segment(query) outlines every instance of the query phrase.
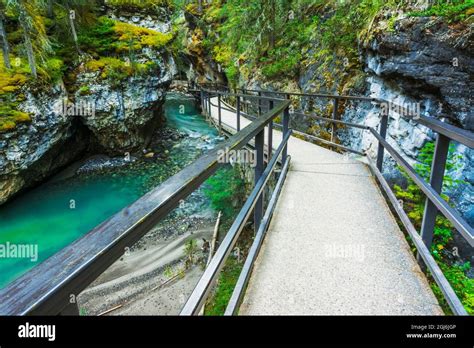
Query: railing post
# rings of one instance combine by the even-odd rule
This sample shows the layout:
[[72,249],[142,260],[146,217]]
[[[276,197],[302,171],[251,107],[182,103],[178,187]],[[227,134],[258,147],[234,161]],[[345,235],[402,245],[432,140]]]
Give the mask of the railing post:
[[200,98],[201,110],[204,114],[205,109],[203,108],[205,108],[204,99],[204,93],[202,89],[200,91]]
[[[256,164],[255,167],[255,183],[257,183],[261,176],[264,170],[264,129],[262,129],[255,137]],[[262,193],[256,202],[254,210],[254,228],[256,234],[258,230],[263,216],[263,206],[264,196],[263,191]]]
[[262,94],[260,90],[258,93],[258,115],[260,118],[262,111],[262,107],[261,98]]
[[[333,108],[332,119],[335,120],[337,119],[338,109],[338,98],[334,98],[333,103]],[[331,142],[335,142],[335,124],[333,123],[331,123]]]
[[[290,117],[289,106],[284,110],[283,119],[283,139],[289,131],[289,125]],[[286,143],[282,151],[282,163],[284,164],[287,160],[287,154],[288,156],[287,149],[287,145]]]
[[240,96],[236,96],[236,103],[237,119],[237,131],[240,131],[240,107],[241,105]]
[[[381,137],[385,140],[386,138],[387,129],[388,123],[388,112],[383,112],[382,114],[379,132]],[[379,142],[378,146],[377,159],[376,165],[379,171],[382,172],[383,167],[384,151],[384,146]]]
[[[430,186],[439,194],[442,192],[443,180],[445,171],[447,158],[449,149],[450,139],[443,135],[438,133],[434,152],[430,178]],[[438,209],[435,206],[428,198],[426,198],[425,207],[421,230],[421,235],[424,242],[428,249],[431,247]]]
[[[268,125],[268,147],[267,162],[269,162],[272,156],[272,151],[273,133],[273,120],[271,120]],[[273,109],[274,105],[274,104],[273,100],[270,100],[270,109]]]
[[208,96],[208,115],[211,119],[211,95],[209,91]]
[[223,133],[222,132],[221,125],[221,96],[222,95],[218,94],[218,118],[219,134]]

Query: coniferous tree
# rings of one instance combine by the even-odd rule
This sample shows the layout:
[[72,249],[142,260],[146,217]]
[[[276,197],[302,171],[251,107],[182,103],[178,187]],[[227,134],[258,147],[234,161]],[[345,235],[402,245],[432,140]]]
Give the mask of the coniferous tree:
[[2,43],[2,51],[4,64],[7,69],[10,69],[11,67],[10,59],[9,55],[10,53],[10,49],[9,45],[5,28],[5,14],[4,16],[5,11],[5,7],[3,2],[0,2],[0,39]]

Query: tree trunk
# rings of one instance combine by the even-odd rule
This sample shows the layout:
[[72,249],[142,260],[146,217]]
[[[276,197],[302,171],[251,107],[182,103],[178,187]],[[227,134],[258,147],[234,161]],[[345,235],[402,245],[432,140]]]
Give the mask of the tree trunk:
[[47,5],[47,17],[51,19],[53,19],[55,18],[54,9],[54,0],[48,0]]
[[18,2],[18,9],[20,26],[21,26],[23,34],[24,42],[28,59],[28,61],[31,71],[32,75],[37,78],[36,62],[33,48],[30,35],[30,27],[28,24],[26,11],[22,3]]
[[3,58],[4,64],[7,69],[10,69],[11,67],[9,55],[9,51],[10,51],[6,33],[4,25],[4,17],[3,13],[0,13],[0,38],[2,42],[2,46]]
[[275,0],[269,0],[271,1],[270,10],[271,11],[270,16],[271,23],[270,42],[270,50],[274,49],[275,45],[275,33],[276,27],[275,29],[276,22],[276,18],[275,20],[276,15],[275,10]]
[[73,15],[69,6],[70,5],[66,5],[66,9],[68,14],[68,18],[72,34],[73,38],[76,48],[77,51],[80,55],[81,51],[78,43],[78,39],[76,29],[75,27]]
[[23,33],[28,60],[32,75],[36,78],[37,78],[36,62],[30,36],[28,32],[26,27],[22,24],[23,29]]

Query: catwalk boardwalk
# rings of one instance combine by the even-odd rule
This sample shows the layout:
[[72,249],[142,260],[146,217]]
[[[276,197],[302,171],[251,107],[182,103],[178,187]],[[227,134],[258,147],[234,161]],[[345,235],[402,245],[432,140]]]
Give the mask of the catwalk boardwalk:
[[[371,315],[441,315],[442,311],[376,183],[363,157],[342,155],[292,136],[288,142],[288,153],[291,157],[290,167],[262,248],[259,253],[239,312],[240,315]],[[235,113],[227,109],[221,109],[221,124],[228,132],[236,132],[237,118]],[[211,118],[218,119],[217,98],[212,98]],[[273,130],[273,147],[280,143],[282,135],[281,131]],[[242,116],[240,120],[241,130],[252,122]],[[268,129],[265,134],[267,144]]]

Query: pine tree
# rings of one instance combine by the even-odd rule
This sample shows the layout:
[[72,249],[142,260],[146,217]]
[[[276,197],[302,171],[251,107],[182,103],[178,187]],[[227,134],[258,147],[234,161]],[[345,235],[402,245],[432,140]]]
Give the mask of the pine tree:
[[10,58],[9,57],[10,49],[8,41],[4,23],[5,21],[5,7],[3,2],[0,2],[0,38],[2,45],[3,60],[6,68],[9,69],[11,68]]

